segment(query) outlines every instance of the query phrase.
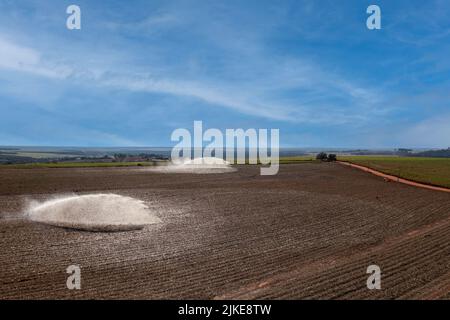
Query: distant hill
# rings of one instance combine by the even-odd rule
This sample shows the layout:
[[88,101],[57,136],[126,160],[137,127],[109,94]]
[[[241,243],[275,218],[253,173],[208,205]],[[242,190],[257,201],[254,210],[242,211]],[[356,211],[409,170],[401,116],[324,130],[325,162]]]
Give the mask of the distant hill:
[[410,156],[421,157],[431,157],[446,158],[450,158],[450,148],[446,149],[425,151],[417,153],[411,153]]

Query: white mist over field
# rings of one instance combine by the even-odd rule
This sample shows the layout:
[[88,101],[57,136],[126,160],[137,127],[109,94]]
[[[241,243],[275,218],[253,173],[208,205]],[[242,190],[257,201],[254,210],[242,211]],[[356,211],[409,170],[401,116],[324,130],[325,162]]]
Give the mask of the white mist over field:
[[152,171],[167,173],[188,173],[199,174],[222,173],[234,172],[238,169],[232,167],[229,162],[217,157],[201,157],[203,158],[187,159],[179,163],[172,163],[166,166],[155,167],[149,169]]
[[70,196],[46,201],[42,203],[35,202],[31,204],[27,213],[30,220],[55,226],[92,231],[121,231],[141,229],[147,225],[162,222],[159,218],[151,212],[147,206],[142,201],[129,197],[122,196],[114,194],[91,194],[93,195]]

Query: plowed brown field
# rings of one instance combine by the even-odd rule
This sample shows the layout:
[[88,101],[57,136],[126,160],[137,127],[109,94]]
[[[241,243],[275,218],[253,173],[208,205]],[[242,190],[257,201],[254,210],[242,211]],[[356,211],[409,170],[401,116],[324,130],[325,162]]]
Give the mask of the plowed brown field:
[[[281,166],[277,176],[260,176],[257,166],[240,166],[238,172],[206,175],[154,173],[142,168],[0,169],[0,298],[138,298],[151,299],[287,298],[378,299],[389,298],[450,299],[450,194],[390,182],[358,170],[331,163],[305,163]],[[163,222],[138,231],[109,233],[92,233],[54,227],[30,222],[22,216],[28,201],[49,199],[57,195],[99,193],[109,192],[144,200]],[[67,290],[66,285],[66,268],[73,263],[81,266],[82,290]],[[382,290],[368,290],[366,269],[371,263],[380,266],[382,273]]]

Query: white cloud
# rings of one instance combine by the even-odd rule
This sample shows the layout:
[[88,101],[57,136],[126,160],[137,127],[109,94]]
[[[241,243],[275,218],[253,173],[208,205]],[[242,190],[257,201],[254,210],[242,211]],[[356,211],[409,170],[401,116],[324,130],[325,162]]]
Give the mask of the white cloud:
[[64,78],[71,74],[71,69],[66,66],[58,66],[49,64],[44,62],[39,52],[31,48],[18,45],[14,43],[1,38],[0,39],[0,68],[28,73],[51,78]]

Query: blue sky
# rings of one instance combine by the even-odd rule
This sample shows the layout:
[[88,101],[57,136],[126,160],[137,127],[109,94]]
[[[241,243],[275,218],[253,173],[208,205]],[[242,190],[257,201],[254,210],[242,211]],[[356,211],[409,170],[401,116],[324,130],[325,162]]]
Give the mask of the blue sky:
[[[446,0],[416,1],[311,0],[275,1],[165,1],[0,0],[0,145],[91,146],[171,146],[170,135],[175,128],[192,128],[194,120],[202,120],[205,128],[279,128],[281,145],[287,147],[450,147],[450,3]],[[380,5],[382,13],[382,29],[371,31],[366,28],[366,8],[371,4]],[[82,13],[82,30],[66,29],[66,7],[71,4],[80,5]]]

